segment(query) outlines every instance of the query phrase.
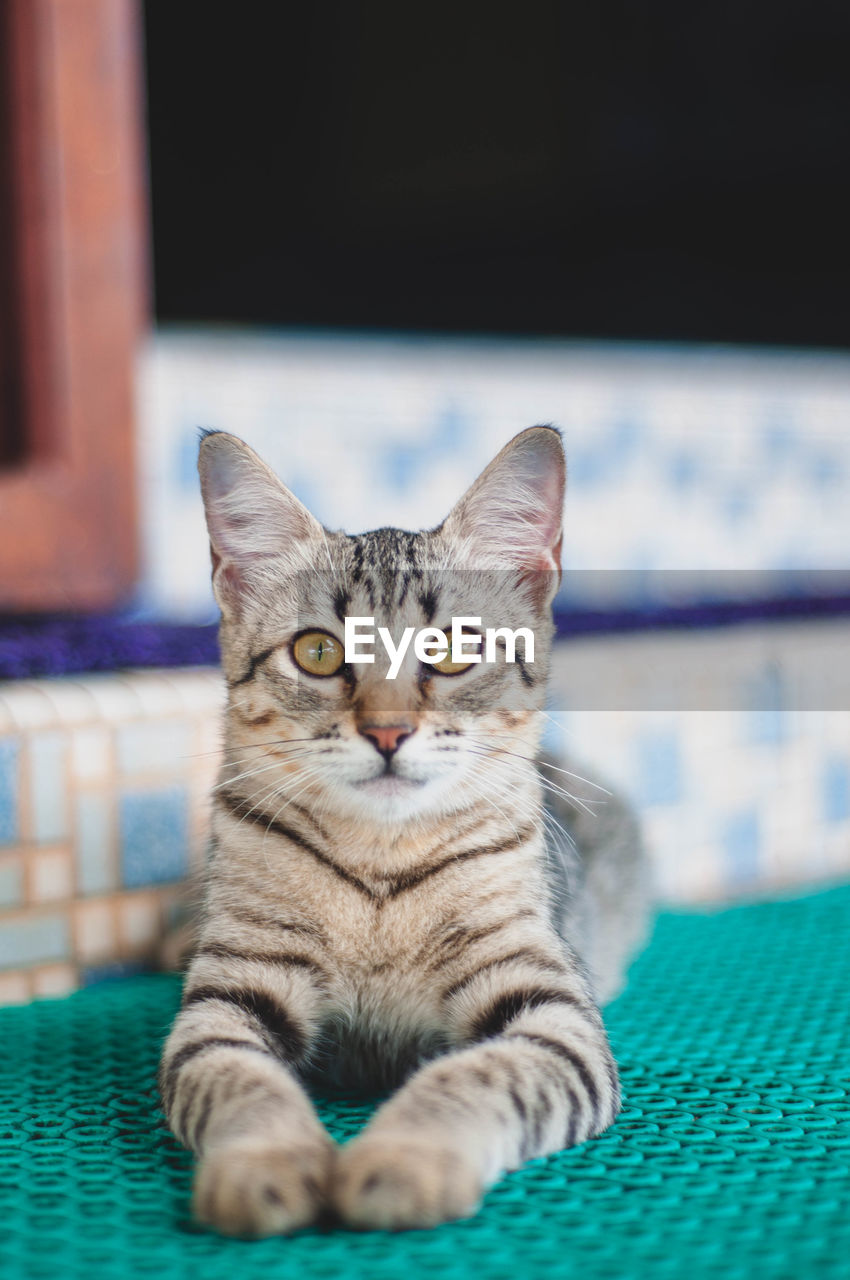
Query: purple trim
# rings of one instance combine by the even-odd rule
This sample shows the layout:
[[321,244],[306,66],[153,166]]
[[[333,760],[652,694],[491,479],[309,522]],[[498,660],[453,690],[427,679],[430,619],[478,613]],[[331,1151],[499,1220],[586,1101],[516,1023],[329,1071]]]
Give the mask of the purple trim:
[[216,625],[199,626],[175,624],[129,622],[115,617],[81,616],[16,619],[0,619],[0,679],[16,679],[89,672],[111,671],[131,667],[173,667],[218,664]]
[[[200,625],[128,621],[114,616],[0,618],[0,679],[18,679],[130,668],[214,665],[218,664],[217,628],[214,624]],[[676,630],[724,627],[755,622],[801,621],[850,616],[850,595],[834,595],[742,601],[727,601],[671,606],[647,605],[624,609],[594,610],[556,606],[555,615],[558,639],[566,640],[587,636],[651,630]]]
[[592,610],[580,607],[572,610],[556,603],[554,614],[558,638],[567,640],[585,635],[620,633],[633,631],[707,629],[759,622],[803,621],[850,616],[850,595],[819,595],[770,598],[759,600],[734,601],[724,600],[672,606],[649,603],[625,609]]

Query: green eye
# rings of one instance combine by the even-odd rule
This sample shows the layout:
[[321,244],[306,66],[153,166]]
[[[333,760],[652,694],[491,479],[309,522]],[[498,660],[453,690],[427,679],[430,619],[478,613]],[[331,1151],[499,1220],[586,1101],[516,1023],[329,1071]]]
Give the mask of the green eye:
[[308,674],[322,677],[335,675],[343,664],[344,652],[342,644],[331,634],[319,631],[309,631],[302,634],[295,639],[292,645],[292,652],[294,660],[299,667]]

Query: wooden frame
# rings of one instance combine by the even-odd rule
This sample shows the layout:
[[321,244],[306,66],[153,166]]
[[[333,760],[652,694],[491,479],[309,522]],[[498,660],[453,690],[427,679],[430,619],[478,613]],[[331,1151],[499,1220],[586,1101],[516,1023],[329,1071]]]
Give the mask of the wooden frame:
[[0,243],[5,268],[0,274],[0,386],[0,429],[6,441],[0,473],[0,610],[56,610],[104,608],[119,602],[131,590],[136,570],[136,514],[134,464],[134,360],[147,312],[147,238],[142,136],[140,18],[135,0],[0,0],[0,52],[8,88],[1,124],[0,158],[3,162]]

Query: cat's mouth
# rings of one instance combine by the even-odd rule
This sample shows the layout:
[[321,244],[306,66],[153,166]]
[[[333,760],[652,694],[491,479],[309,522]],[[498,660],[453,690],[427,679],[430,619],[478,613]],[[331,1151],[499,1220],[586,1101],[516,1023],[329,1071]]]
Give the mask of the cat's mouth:
[[402,795],[425,785],[428,779],[404,776],[392,770],[385,770],[359,781],[354,784],[359,791],[366,791],[370,794],[380,796],[387,796]]

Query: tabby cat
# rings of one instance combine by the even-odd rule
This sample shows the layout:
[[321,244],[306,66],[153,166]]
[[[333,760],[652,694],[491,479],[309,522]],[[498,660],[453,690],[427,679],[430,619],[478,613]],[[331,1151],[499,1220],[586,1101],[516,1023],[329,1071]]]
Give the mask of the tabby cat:
[[[290,1232],[329,1212],[355,1228],[425,1227],[473,1213],[489,1183],[525,1161],[583,1141],[611,1124],[619,1109],[618,1076],[598,1008],[620,985],[627,959],[642,934],[646,911],[640,839],[628,808],[599,789],[568,803],[576,774],[538,757],[560,551],[565,465],[559,432],[536,426],[516,436],[494,459],[438,529],[415,533],[386,528],[354,537],[325,530],[249,447],[227,432],[206,434],[199,459],[228,692],[223,765],[213,796],[212,843],[202,920],[179,1014],[165,1046],[159,1077],[164,1106],[174,1134],[199,1156],[193,1203],[196,1218],[224,1233],[254,1236]],[[534,653],[477,664],[451,651],[437,663],[417,660],[411,645],[395,680],[387,679],[389,658],[377,643],[372,663],[345,662],[344,623],[349,617],[370,617],[397,637],[404,626],[449,628],[452,618],[481,619],[484,626],[533,627]],[[320,1124],[306,1088],[313,1080],[392,1093],[359,1137],[338,1148]]]

